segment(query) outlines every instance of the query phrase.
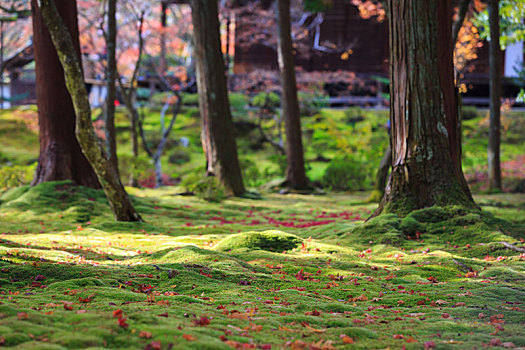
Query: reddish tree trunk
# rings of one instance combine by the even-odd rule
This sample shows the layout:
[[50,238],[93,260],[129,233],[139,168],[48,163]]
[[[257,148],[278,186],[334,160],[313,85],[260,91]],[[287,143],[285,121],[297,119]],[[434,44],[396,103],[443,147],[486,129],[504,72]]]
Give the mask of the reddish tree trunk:
[[135,209],[121,182],[115,169],[108,160],[103,148],[97,140],[91,120],[91,110],[87,91],[84,82],[81,65],[73,39],[55,4],[55,0],[37,0],[42,16],[49,30],[55,48],[63,68],[67,88],[71,95],[76,114],[75,134],[87,158],[92,165],[103,188],[116,221],[143,221]]
[[391,109],[392,139],[392,174],[382,202],[376,213],[383,211],[405,213],[412,210],[437,205],[447,205],[456,204],[476,208],[461,169],[461,146],[459,140],[457,106],[454,87],[452,61],[451,6],[450,0],[389,0],[392,102]]
[[[34,36],[33,40],[36,70],[36,83],[39,125],[40,152],[37,169],[32,184],[35,185],[43,182],[68,179],[80,185],[96,188],[101,187],[91,166],[82,152],[79,144],[75,136],[75,112],[71,98],[65,83],[63,70],[48,30],[44,22],[36,0],[31,1]],[[68,0],[57,0],[60,13],[73,37],[76,51],[80,60],[80,50],[78,38],[77,11],[76,2]]]
[[286,180],[289,187],[300,189],[308,186],[304,163],[304,156],[300,118],[300,113],[297,92],[291,33],[290,0],[277,0],[278,24],[279,33],[278,38],[278,58],[281,77],[282,93],[282,111],[285,122],[286,144],[287,163]]
[[231,114],[227,91],[224,61],[222,55],[219,31],[218,8],[217,0],[191,0],[193,26],[194,28],[197,80],[202,127],[202,142],[207,164],[207,174],[217,176],[229,195],[241,195],[245,192],[239,164]]
[[502,186],[500,156],[500,127],[501,83],[501,59],[499,13],[498,0],[490,0],[488,5],[490,28],[490,44],[489,48],[490,54],[489,70],[490,78],[490,111],[489,134],[488,157],[488,164],[489,186],[492,190],[501,190]]
[[106,70],[107,86],[106,111],[105,116],[105,125],[106,143],[109,162],[114,166],[119,175],[116,135],[115,124],[115,110],[116,88],[117,65],[116,58],[117,30],[117,23],[116,19],[117,7],[117,0],[109,0],[107,6],[107,16],[108,20],[107,27],[107,36],[106,40],[107,46],[107,53],[108,57]]

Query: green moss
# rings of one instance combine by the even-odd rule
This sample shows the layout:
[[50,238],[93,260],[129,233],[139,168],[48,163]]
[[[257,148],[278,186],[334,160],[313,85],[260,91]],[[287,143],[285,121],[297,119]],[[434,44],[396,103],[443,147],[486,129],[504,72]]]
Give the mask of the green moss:
[[243,248],[252,249],[257,249],[280,252],[292,249],[298,246],[303,240],[295,235],[280,231],[274,230],[269,231],[255,232],[245,232],[228,236],[219,242],[214,248],[215,249],[221,251],[228,251]]

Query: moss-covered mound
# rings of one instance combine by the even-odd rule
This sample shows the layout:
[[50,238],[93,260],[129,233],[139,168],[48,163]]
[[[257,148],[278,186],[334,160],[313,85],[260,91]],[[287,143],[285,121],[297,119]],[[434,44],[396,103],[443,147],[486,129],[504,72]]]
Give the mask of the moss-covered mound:
[[414,211],[404,217],[400,217],[394,214],[384,214],[374,218],[367,222],[354,228],[350,233],[362,239],[379,238],[379,243],[390,244],[400,244],[403,239],[415,239],[429,234],[437,238],[442,236],[452,243],[460,245],[467,244],[506,241],[512,241],[523,227],[495,217],[490,213],[454,206],[448,207],[430,207]]
[[223,251],[228,251],[241,248],[245,248],[253,250],[256,249],[279,252],[285,251],[297,247],[303,240],[295,235],[276,230],[267,230],[269,231],[255,232],[245,232],[228,236],[219,242],[215,247],[216,250]]
[[4,209],[19,212],[26,216],[28,212],[38,215],[50,212],[56,212],[58,207],[62,211],[62,216],[68,218],[72,222],[85,222],[90,220],[91,216],[99,214],[104,210],[107,205],[107,201],[104,195],[103,191],[75,185],[74,183],[68,180],[63,181],[47,182],[33,187],[29,186],[24,186],[12,189],[3,194],[0,198],[0,206]]

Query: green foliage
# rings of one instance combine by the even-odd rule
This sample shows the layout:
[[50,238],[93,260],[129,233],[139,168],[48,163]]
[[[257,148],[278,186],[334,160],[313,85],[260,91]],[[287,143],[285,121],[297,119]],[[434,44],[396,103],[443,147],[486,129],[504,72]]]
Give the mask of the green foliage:
[[28,184],[32,181],[35,172],[36,164],[26,166],[7,166],[0,168],[0,193],[12,188]]
[[318,114],[322,108],[326,108],[329,106],[328,101],[328,96],[319,89],[309,92],[298,92],[298,97],[300,110],[302,115],[308,116],[312,116]]
[[471,106],[462,106],[461,111],[461,120],[469,120],[476,119],[478,116],[478,111],[475,107]]
[[303,240],[298,236],[281,231],[275,230],[269,230],[271,231],[253,232],[245,232],[228,236],[219,242],[214,248],[215,249],[221,251],[229,251],[244,248],[252,250],[257,249],[278,252],[282,252],[297,247]]
[[224,190],[216,177],[212,176],[203,176],[204,172],[202,169],[198,169],[198,170],[186,176],[182,182],[181,185],[185,187],[186,191],[194,194],[198,197],[203,199],[209,202],[220,202],[226,198]]
[[266,108],[270,108],[274,109],[279,107],[281,103],[281,98],[276,93],[272,92],[260,92],[253,97],[251,101],[251,105],[255,107]]
[[[499,3],[500,27],[500,43],[503,50],[509,44],[525,40],[525,28],[523,24],[523,18],[525,18],[525,2],[514,0],[501,0]],[[474,25],[480,29],[480,35],[482,39],[489,39],[490,35],[490,31],[488,10],[486,9],[475,16]]]
[[287,167],[287,156],[282,154],[273,154],[268,157],[268,160],[272,162],[277,168],[276,172],[269,169],[265,169],[265,175],[268,176],[274,176],[281,177],[285,175]]
[[199,102],[199,98],[198,94],[195,94],[186,93],[182,94],[182,101],[183,105],[188,106],[198,106]]
[[347,157],[337,158],[331,161],[324,174],[321,180],[322,186],[330,190],[349,191],[363,190],[367,188],[367,173],[362,170],[366,169],[366,163],[352,156],[345,156]]
[[304,3],[304,9],[309,12],[323,12],[330,8],[333,4],[333,0],[305,0]]
[[250,100],[249,97],[242,93],[234,92],[232,92],[228,94],[231,110],[233,117],[244,117],[246,113],[246,110]]
[[119,169],[121,180],[125,184],[129,183],[134,175],[135,179],[139,181],[144,180],[149,177],[153,174],[152,162],[146,155],[142,155],[135,157],[129,154],[118,154]]
[[174,164],[180,165],[185,164],[191,161],[191,155],[190,151],[186,148],[182,147],[178,147],[168,152],[167,151],[168,159],[169,163]]
[[260,185],[265,182],[261,175],[258,167],[254,161],[246,157],[242,157],[239,161],[240,162],[240,166],[242,173],[242,177],[245,184],[250,187],[256,187]]

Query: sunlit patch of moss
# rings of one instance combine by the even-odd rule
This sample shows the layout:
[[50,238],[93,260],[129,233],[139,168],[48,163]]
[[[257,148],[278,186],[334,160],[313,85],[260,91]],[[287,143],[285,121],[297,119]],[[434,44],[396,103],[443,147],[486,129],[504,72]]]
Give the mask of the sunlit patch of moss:
[[252,250],[257,249],[280,252],[288,250],[298,246],[303,240],[295,235],[284,232],[283,231],[271,230],[272,231],[250,232],[245,232],[228,236],[219,242],[214,248],[214,249],[221,251],[227,251],[244,248]]
[[[271,344],[274,349],[297,339],[310,343],[330,340],[336,348],[345,346],[339,335],[345,334],[354,339],[354,348],[421,348],[423,342],[431,340],[441,347],[472,348],[491,341],[494,325],[488,325],[491,315],[504,314],[504,329],[497,336],[523,346],[519,334],[523,312],[511,309],[525,297],[522,274],[525,268],[518,252],[507,250],[499,241],[507,241],[521,246],[515,225],[483,213],[434,208],[404,218],[393,215],[380,216],[364,224],[353,215],[364,219],[373,208],[364,202],[365,195],[304,196],[296,195],[267,195],[264,200],[228,199],[223,204],[213,204],[194,197],[177,196],[177,188],[132,190],[136,203],[147,208],[146,224],[113,224],[106,201],[95,198],[88,222],[77,222],[86,192],[82,189],[66,191],[65,206],[47,195],[36,198],[47,206],[46,211],[36,211],[31,207],[10,208],[8,204],[32,190],[26,187],[0,206],[0,240],[0,316],[0,332],[8,346],[19,348],[50,348],[65,349],[89,346],[93,348],[144,348],[152,341],[161,341],[162,345],[194,349],[228,347],[219,337],[257,345]],[[296,243],[288,249],[262,250],[268,246],[242,244],[234,248],[216,249],[220,242],[250,232],[259,233],[284,229]],[[325,216],[348,212],[349,218],[309,227],[276,227],[265,218],[297,223],[326,220]],[[120,327],[112,312],[121,308],[130,328]],[[194,323],[203,315],[211,319],[209,326],[198,326]],[[505,206],[519,218],[519,206]],[[138,337],[141,331],[152,332],[152,339]],[[413,336],[417,343],[406,343],[407,336]],[[183,334],[191,335],[195,340],[184,340]],[[305,322],[321,334],[309,329],[301,323]],[[405,339],[393,339],[396,334],[403,334]],[[231,317],[233,309],[243,316]],[[81,302],[79,298],[91,298],[91,302]],[[477,273],[466,277],[469,268]],[[65,303],[74,309],[67,311]],[[443,343],[451,339],[457,343]]]

